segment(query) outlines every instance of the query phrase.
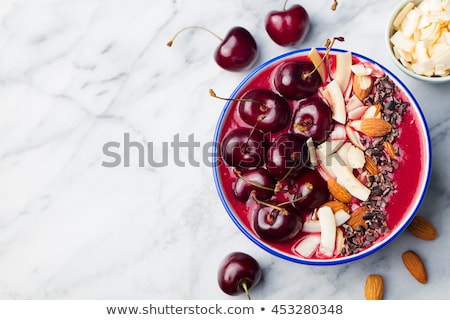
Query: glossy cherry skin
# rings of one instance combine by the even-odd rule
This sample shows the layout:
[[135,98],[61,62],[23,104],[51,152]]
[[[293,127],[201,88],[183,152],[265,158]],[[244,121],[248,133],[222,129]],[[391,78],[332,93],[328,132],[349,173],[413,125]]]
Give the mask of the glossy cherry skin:
[[[264,205],[260,205],[255,214],[253,223],[255,231],[262,239],[272,242],[282,242],[293,238],[298,235],[302,228],[302,221],[299,214],[295,208],[290,205],[283,206],[281,210]],[[275,205],[277,203],[271,203]]]
[[264,165],[264,159],[266,147],[266,139],[263,132],[259,130],[254,130],[247,128],[240,128],[232,131],[226,135],[222,141],[220,148],[222,157],[227,164],[236,168],[256,168]]
[[256,168],[254,169],[250,169],[243,172],[235,172],[238,176],[233,188],[235,196],[239,201],[246,202],[249,198],[253,192],[257,199],[264,200],[270,199],[273,196],[276,183],[275,178],[269,174],[267,170],[263,168]]
[[330,195],[326,181],[325,181],[317,171],[305,168],[299,176],[293,181],[292,186],[295,195],[293,199],[293,205],[300,210],[304,211],[308,211],[317,208],[326,202],[330,199]]
[[242,27],[233,27],[228,33],[216,50],[214,56],[216,63],[224,69],[230,71],[242,71],[251,67],[255,62],[258,56],[258,49],[256,41],[249,31]]
[[288,61],[283,63],[274,70],[273,82],[276,89],[285,99],[298,100],[303,99],[311,96],[317,93],[318,89],[322,84],[322,79],[316,69],[311,75],[307,75],[315,69],[314,64],[308,61]]
[[318,96],[314,96],[294,103],[294,110],[291,125],[291,132],[302,136],[306,139],[310,137],[317,143],[321,143],[326,140],[333,127],[332,114],[331,108]]
[[291,110],[289,104],[284,98],[272,91],[264,89],[254,89],[244,94],[240,99],[239,106],[238,105],[239,114],[243,121],[251,126],[255,126],[260,130],[267,132],[269,131],[276,132],[281,130],[288,125],[291,117]]
[[270,174],[280,180],[286,179],[288,177],[295,176],[305,165],[309,159],[308,149],[306,145],[306,139],[298,135],[287,133],[286,134],[282,134],[275,138],[268,148],[265,161],[267,170]]
[[305,8],[297,4],[291,7],[287,10],[279,11],[272,11],[267,15],[265,24],[266,30],[272,40],[280,46],[293,46],[302,42],[308,33],[310,26],[310,18]]
[[220,264],[219,267],[217,276],[218,284],[222,291],[229,295],[236,295],[246,292],[243,286],[244,282],[246,287],[248,290],[257,285],[261,278],[262,272],[259,263],[254,258],[247,254],[242,252],[232,252],[225,257]]

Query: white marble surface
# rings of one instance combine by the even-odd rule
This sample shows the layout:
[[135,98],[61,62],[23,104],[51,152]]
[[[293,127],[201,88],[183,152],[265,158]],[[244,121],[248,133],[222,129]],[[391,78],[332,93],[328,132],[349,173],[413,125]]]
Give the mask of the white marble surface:
[[[102,146],[109,141],[123,142],[125,132],[133,141],[154,142],[156,158],[162,155],[162,141],[171,142],[178,133],[181,141],[186,141],[191,134],[202,146],[211,140],[223,103],[208,96],[208,88],[227,96],[246,74],[222,71],[211,58],[218,41],[204,32],[189,32],[180,37],[170,50],[165,44],[176,31],[188,25],[203,25],[224,36],[231,26],[242,25],[253,33],[260,48],[260,63],[288,50],[273,44],[264,31],[263,22],[267,11],[281,8],[284,1],[212,0],[207,2],[198,0],[149,1],[143,0],[1,0],[0,9],[0,299],[239,299],[244,297],[227,297],[216,285],[217,266],[222,257],[235,249],[248,252],[258,259],[263,267],[264,279],[253,291],[253,299],[364,299],[363,284],[368,273],[381,273],[386,281],[385,299],[449,299],[450,261],[450,175],[448,167],[450,156],[450,85],[430,85],[407,77],[395,68],[384,45],[384,28],[390,12],[399,1],[341,1],[336,13],[329,10],[332,1],[289,1],[302,3],[312,18],[312,29],[301,47],[322,46],[326,38],[343,35],[347,41],[336,46],[369,56],[390,68],[407,84],[421,105],[431,131],[433,154],[433,172],[428,193],[420,211],[436,225],[440,234],[436,241],[425,242],[405,233],[392,244],[369,258],[346,265],[327,267],[314,267],[295,264],[269,255],[242,235],[228,217],[220,202],[213,182],[212,169],[204,164],[196,167],[189,164],[186,149],[180,156],[187,166],[176,166],[170,153],[168,167],[139,166],[135,156],[128,167],[104,168]],[[429,272],[429,282],[425,286],[415,282],[403,267],[400,256],[405,249],[413,249],[422,254]],[[196,148],[195,159],[201,162],[202,152]]]

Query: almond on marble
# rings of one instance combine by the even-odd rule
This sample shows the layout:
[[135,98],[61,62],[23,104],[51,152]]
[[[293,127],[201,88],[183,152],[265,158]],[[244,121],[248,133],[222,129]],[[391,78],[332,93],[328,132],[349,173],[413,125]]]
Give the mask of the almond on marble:
[[407,228],[413,235],[421,239],[426,240],[433,240],[437,238],[438,234],[435,228],[425,217],[421,216],[415,216]]
[[412,276],[419,282],[423,284],[427,284],[427,272],[423,262],[419,255],[415,252],[411,250],[407,250],[409,251],[405,251],[402,255],[402,260],[405,266]]
[[382,300],[384,292],[384,281],[382,276],[378,274],[371,274],[367,277],[365,285],[365,294],[366,300]]

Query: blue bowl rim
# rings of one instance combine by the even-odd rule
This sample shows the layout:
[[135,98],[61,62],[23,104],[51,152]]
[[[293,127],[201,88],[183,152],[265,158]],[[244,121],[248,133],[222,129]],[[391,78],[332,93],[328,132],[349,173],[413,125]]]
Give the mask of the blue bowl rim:
[[[407,96],[416,111],[425,135],[426,148],[424,156],[427,169],[426,174],[422,183],[422,191],[420,196],[408,217],[402,225],[380,242],[375,244],[366,250],[356,254],[340,258],[325,259],[321,260],[317,259],[310,259],[289,255],[273,248],[267,243],[258,238],[242,225],[227,200],[222,190],[218,169],[218,165],[213,165],[213,174],[216,187],[220,199],[230,218],[242,233],[254,243],[269,253],[275,256],[283,259],[301,264],[319,266],[336,265],[353,262],[373,254],[388,245],[404,231],[417,213],[425,197],[431,175],[432,152],[431,147],[431,140],[427,123],[424,115],[419,104],[411,92],[399,78],[389,70],[379,63],[365,56],[358,53],[352,52],[352,55],[378,66],[396,82],[396,83]],[[235,97],[250,80],[263,69],[281,60],[292,56],[303,55],[311,50],[311,48],[306,48],[288,52],[270,59],[257,67],[246,76],[239,84],[229,97]],[[219,138],[225,118],[233,101],[227,101],[219,117],[215,131],[212,152],[214,163],[217,164],[218,155],[216,150],[219,143]],[[333,49],[329,52],[334,53],[341,53],[346,52],[349,50]],[[327,48],[315,48],[319,51],[324,52]]]

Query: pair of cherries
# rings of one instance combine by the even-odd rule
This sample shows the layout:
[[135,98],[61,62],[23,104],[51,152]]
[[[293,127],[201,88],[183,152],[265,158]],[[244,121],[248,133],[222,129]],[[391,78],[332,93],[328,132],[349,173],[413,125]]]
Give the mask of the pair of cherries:
[[[221,42],[215,51],[214,58],[217,64],[224,69],[230,71],[242,71],[248,69],[256,62],[258,55],[258,47],[256,41],[249,31],[244,28],[239,26],[233,27],[223,39],[219,36],[209,30],[202,27],[195,26],[182,29],[166,44],[170,47],[178,34],[188,29],[197,28],[207,31],[217,37]],[[303,41],[310,27],[310,19],[305,9],[300,5],[294,5],[288,9],[286,9],[287,0],[282,11],[271,11],[266,18],[265,28],[271,39],[278,44],[282,46],[292,46]]]

